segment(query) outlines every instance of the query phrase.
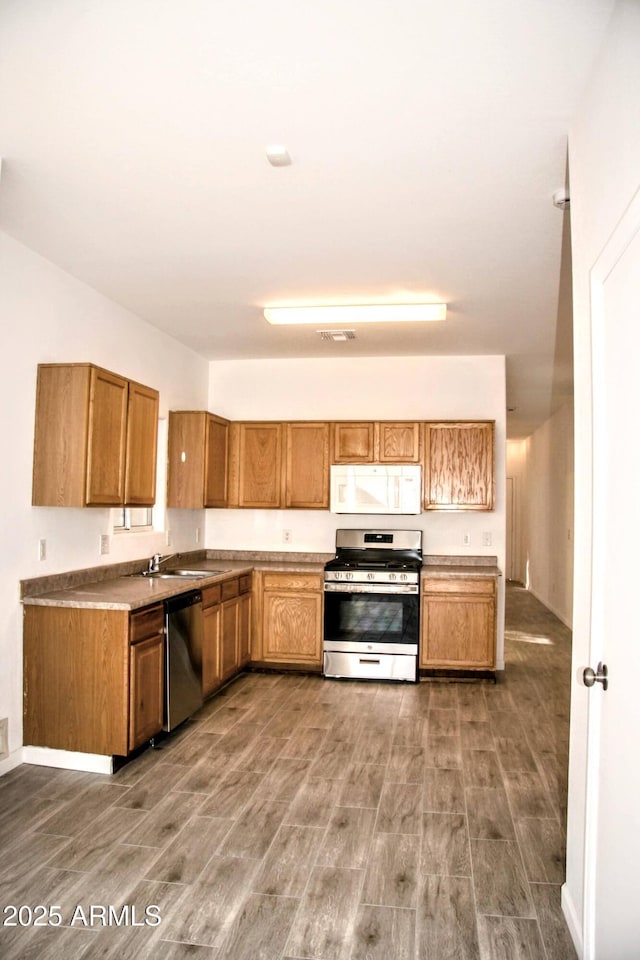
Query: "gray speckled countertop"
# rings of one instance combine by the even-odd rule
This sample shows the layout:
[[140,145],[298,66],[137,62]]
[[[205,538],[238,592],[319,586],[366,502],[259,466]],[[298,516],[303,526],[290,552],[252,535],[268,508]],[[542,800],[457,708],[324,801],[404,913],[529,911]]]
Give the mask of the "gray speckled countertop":
[[184,554],[166,566],[210,570],[212,575],[205,578],[156,579],[130,575],[141,569],[141,563],[124,564],[56,575],[21,582],[22,603],[26,605],[105,609],[121,609],[134,610],[191,590],[204,588],[232,577],[258,570],[321,573],[328,556],[316,559],[314,555],[303,555],[301,560],[289,554],[274,554],[275,559],[267,559],[265,554],[247,554],[201,558]]
[[423,559],[422,577],[448,578],[457,577],[491,577],[495,578],[501,576],[501,572],[497,565],[497,558],[493,556],[428,556]]
[[[141,561],[70,572],[21,582],[22,602],[27,605],[85,608],[134,610],[191,590],[204,588],[234,576],[250,573],[254,570],[299,573],[323,573],[324,564],[334,555],[330,554],[302,554],[238,551],[208,551],[205,558],[203,552],[180,555],[170,566],[212,571],[209,577],[197,579],[149,579],[130,575],[143,569]],[[496,577],[501,575],[495,557],[425,556],[421,576],[450,577]]]

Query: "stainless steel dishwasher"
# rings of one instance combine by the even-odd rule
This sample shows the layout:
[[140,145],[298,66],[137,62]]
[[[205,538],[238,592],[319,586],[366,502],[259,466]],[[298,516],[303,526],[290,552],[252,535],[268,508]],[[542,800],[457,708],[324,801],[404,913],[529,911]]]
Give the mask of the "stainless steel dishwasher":
[[203,705],[201,652],[202,648],[202,596],[200,591],[191,591],[164,601],[165,629],[164,671],[165,677],[164,719],[163,730],[170,731],[196,712]]

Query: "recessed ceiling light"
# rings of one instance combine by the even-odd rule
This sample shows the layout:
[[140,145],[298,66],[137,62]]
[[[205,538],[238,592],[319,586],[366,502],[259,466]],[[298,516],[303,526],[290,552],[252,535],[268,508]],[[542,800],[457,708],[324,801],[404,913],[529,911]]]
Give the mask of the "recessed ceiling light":
[[403,303],[397,304],[320,305],[312,306],[264,307],[264,316],[270,324],[365,323],[385,322],[389,323],[400,322],[424,322],[441,321],[446,319],[447,305],[442,303]]

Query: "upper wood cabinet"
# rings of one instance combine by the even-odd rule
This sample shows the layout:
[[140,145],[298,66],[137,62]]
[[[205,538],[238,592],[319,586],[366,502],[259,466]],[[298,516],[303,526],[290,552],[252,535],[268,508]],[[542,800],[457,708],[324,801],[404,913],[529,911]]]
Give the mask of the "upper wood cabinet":
[[424,455],[424,510],[492,510],[494,505],[494,421],[481,421],[477,422],[429,422],[425,424]]
[[421,424],[416,421],[379,421],[375,422],[333,422],[333,463],[419,463],[421,459]]
[[169,418],[167,507],[180,508],[225,507],[228,502],[228,443],[229,421],[205,411],[170,411]]
[[38,506],[89,506],[152,505],[155,500],[155,479],[157,448],[158,392],[90,364],[45,364],[38,367],[34,448],[33,490],[32,503]]
[[330,429],[329,423],[309,422],[294,422],[286,424],[286,451],[285,508],[328,509],[329,503]]
[[282,455],[283,443],[283,424],[279,422],[231,422],[230,431],[229,506],[252,508],[281,508],[283,501]]
[[125,483],[125,505],[141,506],[152,505],[155,501],[156,483],[157,447],[159,396],[157,391],[137,383],[130,382],[128,390],[128,404]]
[[406,421],[394,422],[383,421],[376,424],[376,459],[381,463],[419,463],[421,459],[421,424],[417,422]]
[[373,462],[375,458],[375,424],[371,422],[334,422],[333,427],[333,463],[360,463]]

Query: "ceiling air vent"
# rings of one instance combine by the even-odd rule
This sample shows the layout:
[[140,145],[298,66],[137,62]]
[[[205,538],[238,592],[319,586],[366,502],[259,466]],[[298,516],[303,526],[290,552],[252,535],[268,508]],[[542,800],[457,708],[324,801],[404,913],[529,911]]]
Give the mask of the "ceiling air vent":
[[316,331],[324,341],[341,341],[352,340],[356,338],[355,332],[352,330],[318,330]]

